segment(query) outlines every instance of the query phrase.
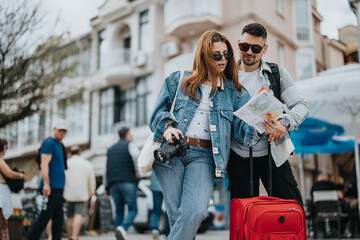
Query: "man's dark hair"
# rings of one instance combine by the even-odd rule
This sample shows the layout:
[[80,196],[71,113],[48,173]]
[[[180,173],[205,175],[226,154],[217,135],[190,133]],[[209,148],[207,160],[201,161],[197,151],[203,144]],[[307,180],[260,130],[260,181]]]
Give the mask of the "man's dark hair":
[[261,37],[266,40],[267,38],[267,32],[266,30],[261,24],[257,23],[250,23],[243,28],[242,33],[242,34],[247,33],[254,36],[259,37]]
[[120,139],[124,139],[127,134],[128,133],[130,129],[127,127],[122,127],[118,132]]
[[8,144],[7,140],[3,138],[0,138],[0,152],[1,152],[6,148],[4,147],[8,145]]
[[74,146],[70,148],[70,151],[71,155],[76,155],[80,154],[81,150],[79,146]]

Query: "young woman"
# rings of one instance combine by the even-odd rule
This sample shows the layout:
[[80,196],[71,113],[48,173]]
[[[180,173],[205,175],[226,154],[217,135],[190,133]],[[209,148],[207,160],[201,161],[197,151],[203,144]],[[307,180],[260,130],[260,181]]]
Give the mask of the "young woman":
[[[2,175],[0,173],[0,240],[9,240],[8,223],[8,218],[12,215],[13,211],[11,200],[10,190],[5,181]],[[25,179],[25,174],[13,171],[2,158],[6,154],[8,142],[4,139],[0,138],[0,170],[3,174],[9,178],[14,179]]]
[[162,142],[162,147],[173,143],[172,136],[178,137],[182,135],[185,141],[189,142],[190,148],[184,157],[174,156],[163,161],[156,160],[154,164],[153,169],[162,189],[164,200],[170,223],[170,232],[166,240],[190,240],[194,239],[198,228],[205,216],[213,187],[214,177],[223,179],[227,164],[230,150],[230,135],[246,145],[250,145],[255,131],[241,120],[233,116],[233,112],[241,107],[249,100],[249,96],[239,83],[237,69],[231,45],[226,37],[218,31],[210,30],[203,34],[198,43],[193,66],[193,73],[185,73],[177,95],[172,116],[169,112],[179,83],[180,72],[174,72],[166,78],[159,95],[149,123],[151,129],[155,134],[154,141]]

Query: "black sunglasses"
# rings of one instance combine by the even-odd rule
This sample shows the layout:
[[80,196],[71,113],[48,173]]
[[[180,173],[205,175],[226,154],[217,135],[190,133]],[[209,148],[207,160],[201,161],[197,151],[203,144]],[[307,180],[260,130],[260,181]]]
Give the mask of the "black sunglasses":
[[251,48],[252,52],[256,54],[260,53],[265,46],[267,44],[263,44],[265,45],[261,47],[261,46],[256,44],[252,45],[245,42],[241,43],[239,45],[240,50],[246,52]]
[[220,61],[223,57],[227,60],[228,60],[233,56],[232,52],[229,52],[222,55],[223,54],[214,54],[213,57],[215,61]]

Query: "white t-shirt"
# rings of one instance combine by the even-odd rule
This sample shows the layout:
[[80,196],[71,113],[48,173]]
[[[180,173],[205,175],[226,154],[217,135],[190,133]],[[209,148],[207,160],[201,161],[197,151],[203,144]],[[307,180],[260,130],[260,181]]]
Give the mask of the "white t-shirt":
[[[261,89],[260,68],[257,69],[251,72],[245,72],[239,71],[239,81],[245,88],[248,92],[250,96],[251,97],[252,97]],[[253,148],[253,157],[259,157],[264,156],[268,154],[267,139],[266,137],[263,137],[258,144],[254,145]],[[248,158],[249,156],[249,148],[233,140],[232,142],[231,140],[231,149],[236,153],[242,157],[244,158]]]
[[200,87],[201,87],[202,95],[201,101],[197,109],[191,122],[185,135],[186,136],[191,138],[195,138],[209,140],[211,139],[209,121],[210,114],[209,111],[209,105],[210,99],[209,97],[211,92],[212,86],[201,84]]

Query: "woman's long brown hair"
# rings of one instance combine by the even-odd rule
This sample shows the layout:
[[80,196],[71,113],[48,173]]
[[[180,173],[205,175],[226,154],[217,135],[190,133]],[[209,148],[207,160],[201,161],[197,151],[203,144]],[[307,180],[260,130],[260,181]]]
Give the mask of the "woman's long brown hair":
[[193,74],[186,79],[183,84],[183,88],[186,94],[195,99],[200,100],[198,96],[198,89],[199,85],[207,79],[211,80],[212,84],[211,96],[216,92],[217,83],[219,78],[226,85],[226,78],[231,79],[235,88],[239,91],[241,91],[243,87],[239,82],[238,78],[238,74],[237,67],[235,60],[234,55],[228,60],[225,70],[222,72],[217,65],[213,57],[213,42],[223,42],[227,45],[228,51],[234,53],[231,45],[228,39],[221,33],[215,30],[209,30],[202,34],[198,43],[195,55],[193,66]]

